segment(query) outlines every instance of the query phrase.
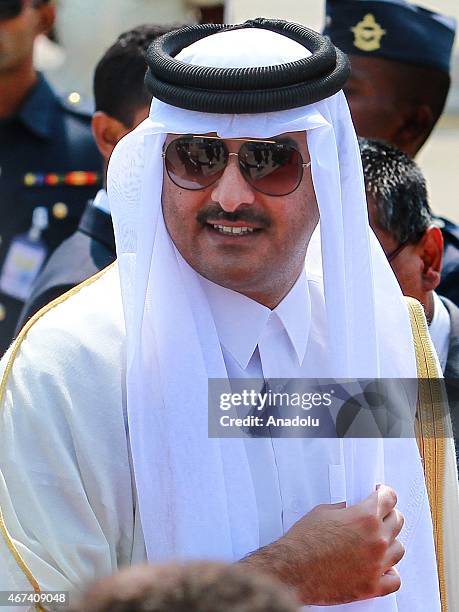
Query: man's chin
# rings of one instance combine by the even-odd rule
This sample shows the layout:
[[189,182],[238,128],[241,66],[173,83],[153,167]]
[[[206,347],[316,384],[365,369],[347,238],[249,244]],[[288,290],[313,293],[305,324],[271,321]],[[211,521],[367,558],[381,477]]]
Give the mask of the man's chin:
[[253,282],[253,269],[246,265],[242,267],[233,267],[229,270],[226,266],[224,269],[217,269],[213,268],[200,273],[210,281],[225,288],[241,293],[245,293],[254,289]]

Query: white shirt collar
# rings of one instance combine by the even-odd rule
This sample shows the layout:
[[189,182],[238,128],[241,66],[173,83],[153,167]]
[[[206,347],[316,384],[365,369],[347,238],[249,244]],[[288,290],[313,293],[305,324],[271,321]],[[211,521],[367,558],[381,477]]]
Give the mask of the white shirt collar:
[[434,315],[429,327],[431,338],[438,355],[442,371],[446,370],[445,369],[448,355],[451,326],[449,314],[445,306],[437,294],[433,291],[434,309]]
[[221,344],[229,351],[242,368],[246,369],[264,331],[274,316],[286,331],[295,351],[299,364],[303,363],[308,339],[311,309],[306,274],[304,270],[293,287],[278,306],[272,311],[268,308],[244,295],[218,285],[200,276],[204,290],[207,296]]
[[96,195],[93,201],[93,206],[99,209],[108,214],[111,214],[109,203],[108,195],[105,189],[100,189]]

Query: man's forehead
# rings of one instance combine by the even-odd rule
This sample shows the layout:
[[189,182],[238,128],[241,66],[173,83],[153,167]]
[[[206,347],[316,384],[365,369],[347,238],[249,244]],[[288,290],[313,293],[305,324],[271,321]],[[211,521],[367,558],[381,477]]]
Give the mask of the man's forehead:
[[351,62],[352,71],[348,83],[354,80],[369,81],[379,81],[383,80],[386,84],[390,85],[395,80],[402,68],[407,65],[395,61],[377,57],[373,57],[369,58],[356,55],[350,55],[349,58]]

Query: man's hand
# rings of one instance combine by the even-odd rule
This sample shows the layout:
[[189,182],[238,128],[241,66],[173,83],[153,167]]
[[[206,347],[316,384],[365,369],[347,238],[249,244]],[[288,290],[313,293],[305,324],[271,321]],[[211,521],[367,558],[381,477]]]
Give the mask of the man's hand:
[[393,489],[382,485],[360,504],[346,508],[344,503],[318,506],[302,518],[281,538],[272,544],[257,551],[242,561],[261,571],[274,574],[283,582],[295,589],[302,603],[308,605],[323,605],[340,604],[382,596],[397,591],[400,586],[400,578],[394,566],[401,560],[404,554],[404,546],[396,539],[402,528],[404,520],[400,512],[395,509],[397,498]]

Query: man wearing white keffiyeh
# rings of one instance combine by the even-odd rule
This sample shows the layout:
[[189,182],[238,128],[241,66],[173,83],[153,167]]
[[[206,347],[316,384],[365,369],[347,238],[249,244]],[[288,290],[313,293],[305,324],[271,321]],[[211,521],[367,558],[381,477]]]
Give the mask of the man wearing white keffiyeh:
[[[447,610],[440,595],[432,525],[421,460],[415,439],[220,439],[208,437],[207,391],[210,378],[416,378],[416,362],[407,309],[393,273],[369,227],[359,150],[345,98],[342,91],[308,105],[275,112],[235,114],[186,110],[154,98],[149,118],[119,144],[109,166],[108,187],[117,243],[118,265],[31,322],[3,361],[0,466],[0,560],[0,589],[67,589],[136,561],[205,558],[239,561],[273,573],[297,590],[304,604],[378,612]],[[310,52],[290,38],[258,27],[213,34],[185,48],[176,58],[185,63],[206,66],[270,66],[307,58]],[[243,170],[248,140],[272,142],[264,152],[273,153],[272,146],[299,152],[301,169],[283,190]],[[228,155],[217,180],[191,190],[196,175],[183,176],[177,168],[177,156],[204,143],[189,134],[224,139]],[[451,512],[457,513],[457,473],[451,477]],[[445,455],[446,464],[455,467],[453,447]]]

